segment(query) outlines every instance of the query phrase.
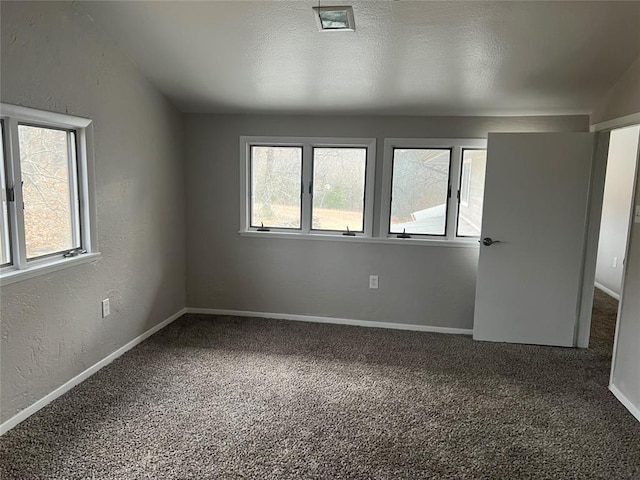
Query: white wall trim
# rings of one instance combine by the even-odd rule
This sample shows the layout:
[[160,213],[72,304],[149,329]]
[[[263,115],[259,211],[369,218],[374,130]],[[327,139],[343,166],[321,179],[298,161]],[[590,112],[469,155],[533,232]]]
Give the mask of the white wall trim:
[[417,331],[452,334],[472,335],[472,329],[468,329],[410,324],[404,324],[353,319],[305,315],[248,311],[188,307],[186,313],[195,314],[224,315],[228,316],[251,317],[297,321],[316,323],[323,323],[367,327]]
[[155,333],[168,325],[186,313],[188,309],[184,308],[132,340],[103,359],[74,377],[47,395],[21,411],[0,425],[0,435],[2,435],[65,393],[91,376],[104,367],[112,362],[132,348],[136,346]]
[[612,290],[608,288],[596,281],[594,284],[596,288],[597,288],[612,297],[619,301],[620,299],[620,295]]
[[634,180],[632,190],[632,194],[631,209],[629,217],[629,226],[627,232],[627,236],[624,255],[624,260],[622,264],[622,283],[620,289],[620,299],[618,308],[612,357],[612,361],[610,373],[610,384],[613,385],[616,366],[620,332],[620,327],[622,320],[622,311],[624,304],[625,288],[627,281],[627,276],[628,272],[627,268],[628,262],[625,260],[628,258],[630,249],[634,222],[635,205],[637,204],[638,198],[637,192],[638,186],[638,176],[640,173],[640,148],[638,148],[635,167]]
[[593,132],[615,129],[633,125],[640,123],[640,112],[632,114],[607,121],[590,125],[590,131]]
[[630,412],[639,422],[640,420],[640,409],[631,402],[614,384],[610,384],[608,388],[614,395]]

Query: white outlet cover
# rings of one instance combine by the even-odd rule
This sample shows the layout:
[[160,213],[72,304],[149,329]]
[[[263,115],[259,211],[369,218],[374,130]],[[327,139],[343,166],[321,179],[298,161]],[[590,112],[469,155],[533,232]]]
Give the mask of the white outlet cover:
[[369,288],[372,289],[378,289],[378,275],[370,275],[369,280]]
[[110,315],[110,302],[108,298],[102,301],[102,318],[105,318]]

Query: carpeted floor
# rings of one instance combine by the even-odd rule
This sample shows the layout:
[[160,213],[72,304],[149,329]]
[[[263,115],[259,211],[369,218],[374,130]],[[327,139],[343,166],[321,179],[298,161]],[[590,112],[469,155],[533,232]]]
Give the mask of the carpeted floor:
[[610,359],[598,351],[474,342],[470,337],[258,319],[188,315],[181,318],[0,438],[0,474],[2,479],[368,479],[485,478],[508,479],[636,479],[640,478],[640,423],[606,390]]
[[618,301],[601,290],[595,287],[592,314],[589,347],[598,352],[611,358],[613,350],[618,307]]

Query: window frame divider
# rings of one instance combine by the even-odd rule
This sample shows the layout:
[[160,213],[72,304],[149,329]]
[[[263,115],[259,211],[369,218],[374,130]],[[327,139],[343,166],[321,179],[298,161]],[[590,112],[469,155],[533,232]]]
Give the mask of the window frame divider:
[[27,266],[26,249],[26,238],[24,224],[24,208],[19,208],[24,204],[23,193],[23,186],[20,165],[19,149],[18,122],[17,118],[12,116],[4,118],[5,124],[9,126],[5,131],[5,137],[8,141],[6,146],[7,150],[8,164],[7,180],[11,182],[14,189],[14,201],[9,204],[9,218],[11,235],[12,267],[18,270],[23,270]]
[[85,248],[82,233],[82,226],[79,197],[80,195],[78,179],[77,162],[77,148],[76,135],[75,131],[67,131],[67,153],[70,187],[69,191],[72,222],[72,234],[74,249],[80,249]]
[[5,124],[0,120],[0,134],[2,137],[2,146],[0,162],[0,187],[4,192],[4,198],[0,198],[0,202],[6,203],[6,219],[0,218],[0,234],[5,241],[4,250],[1,255],[6,255],[8,262],[0,263],[2,267],[11,266],[13,263],[12,236],[12,228],[9,209],[11,208],[11,203],[15,202],[15,187],[9,186],[8,177],[8,157],[6,153],[6,145],[7,141],[5,133]]
[[457,192],[460,187],[460,177],[462,153],[463,147],[459,145],[453,145],[451,152],[451,160],[449,174],[449,194],[447,200],[446,239],[449,240],[455,239],[457,229],[458,215],[458,207]]
[[302,228],[300,233],[308,235],[311,231],[312,227],[312,199],[313,195],[312,191],[313,171],[313,147],[311,146],[306,141],[302,143],[302,179],[304,186],[301,201],[301,226]]

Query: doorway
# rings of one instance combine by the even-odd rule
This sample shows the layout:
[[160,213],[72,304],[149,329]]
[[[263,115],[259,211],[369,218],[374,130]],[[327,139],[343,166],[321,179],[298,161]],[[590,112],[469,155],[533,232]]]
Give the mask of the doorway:
[[611,359],[612,355],[621,293],[626,252],[628,241],[637,163],[640,134],[640,125],[615,129],[611,131],[606,172],[597,255],[591,323],[589,341],[589,348],[599,354]]

